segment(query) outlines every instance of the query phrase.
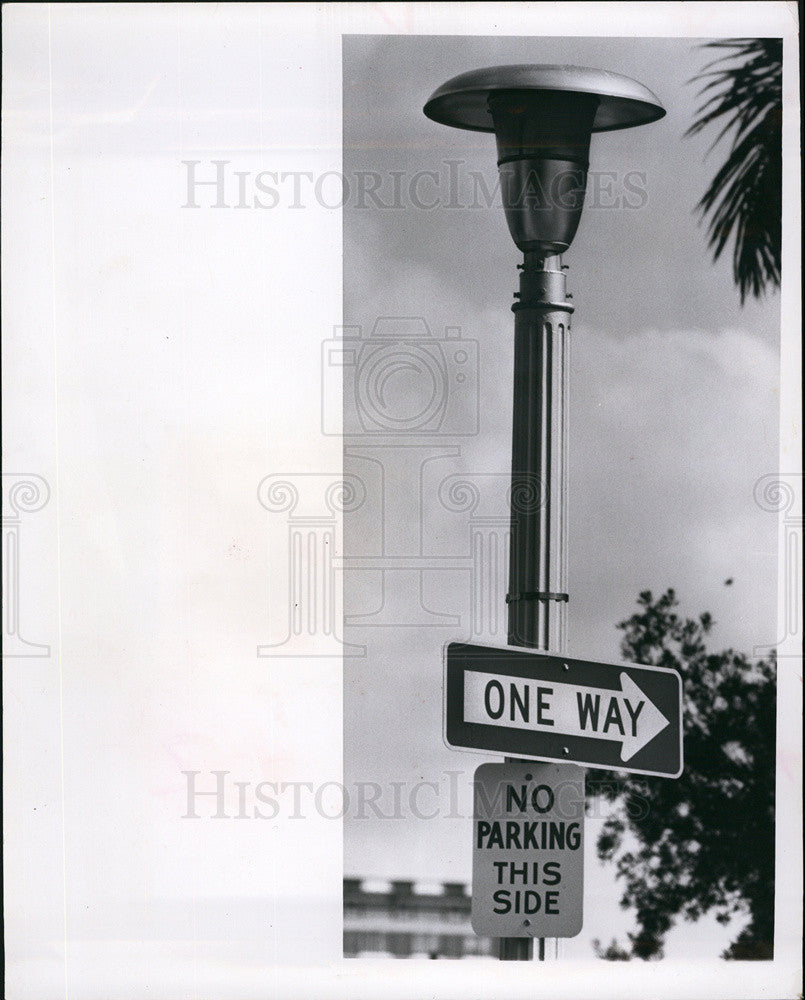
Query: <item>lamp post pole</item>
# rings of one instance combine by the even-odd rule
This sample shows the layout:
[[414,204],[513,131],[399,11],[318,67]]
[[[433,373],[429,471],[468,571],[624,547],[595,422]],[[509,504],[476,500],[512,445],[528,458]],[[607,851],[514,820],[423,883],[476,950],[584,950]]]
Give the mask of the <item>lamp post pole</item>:
[[[515,311],[513,432],[512,437],[510,566],[508,604],[508,643],[558,654],[566,651],[566,511],[567,367],[570,306],[560,256],[572,244],[583,208],[592,133],[632,127],[658,120],[666,113],[655,95],[641,84],[619,74],[582,67],[528,64],[490,67],[461,74],[439,87],[424,106],[424,113],[435,122],[461,129],[496,133],[501,193],[511,237],[524,255]],[[533,958],[533,939],[529,937],[500,938],[500,959],[527,960]],[[538,957],[546,957],[541,938]]]
[[[566,593],[567,566],[566,521],[567,485],[567,384],[570,318],[573,308],[567,297],[561,256],[544,257],[527,251],[520,272],[520,288],[513,309],[515,313],[509,576],[508,611],[508,644],[544,651],[565,652],[567,638]],[[533,938],[501,938],[498,957],[503,960],[529,960],[533,958]],[[538,939],[538,958],[545,959],[545,940]]]
[[511,488],[511,528],[508,606],[508,643],[540,650],[566,651],[566,501],[567,379],[570,319],[573,308],[567,297],[564,272],[559,255],[543,259],[532,253],[526,253],[520,276],[520,289],[513,310],[515,314]]

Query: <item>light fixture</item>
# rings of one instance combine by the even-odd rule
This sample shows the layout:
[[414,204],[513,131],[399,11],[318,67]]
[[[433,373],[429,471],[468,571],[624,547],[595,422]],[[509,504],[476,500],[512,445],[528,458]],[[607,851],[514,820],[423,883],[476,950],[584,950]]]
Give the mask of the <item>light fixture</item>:
[[508,65],[476,70],[456,76],[438,88],[424,106],[424,113],[436,122],[463,129],[496,133],[502,200],[510,232],[519,249],[543,258],[565,252],[576,234],[585,197],[591,134],[637,126],[664,117],[665,111],[655,95],[640,83],[616,73],[572,66],[546,65]]

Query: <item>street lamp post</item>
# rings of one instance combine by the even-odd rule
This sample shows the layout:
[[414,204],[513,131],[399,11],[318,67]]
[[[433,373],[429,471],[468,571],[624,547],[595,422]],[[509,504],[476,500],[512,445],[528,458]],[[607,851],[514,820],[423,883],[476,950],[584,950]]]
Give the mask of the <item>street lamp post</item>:
[[[456,76],[434,91],[423,112],[436,122],[463,129],[496,133],[501,193],[510,234],[524,255],[515,305],[514,372],[508,613],[508,644],[561,653],[566,651],[567,559],[566,528],[568,357],[571,307],[561,257],[575,236],[584,203],[592,133],[632,127],[654,121],[666,114],[658,100],[646,87],[620,74],[571,66],[513,65],[476,70]],[[529,937],[500,938],[499,957],[504,960],[527,960],[533,958],[533,939]],[[539,957],[544,959],[544,942],[540,940]]]

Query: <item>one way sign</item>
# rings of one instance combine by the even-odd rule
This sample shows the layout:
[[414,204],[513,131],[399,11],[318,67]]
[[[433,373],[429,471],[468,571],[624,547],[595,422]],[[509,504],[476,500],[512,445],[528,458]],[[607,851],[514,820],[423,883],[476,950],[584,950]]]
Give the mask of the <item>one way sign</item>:
[[502,648],[453,643],[446,646],[445,711],[445,740],[449,747],[498,753],[514,757],[572,762],[593,767],[672,777],[682,774],[681,678],[671,669],[625,664],[611,665],[540,653],[517,647]]

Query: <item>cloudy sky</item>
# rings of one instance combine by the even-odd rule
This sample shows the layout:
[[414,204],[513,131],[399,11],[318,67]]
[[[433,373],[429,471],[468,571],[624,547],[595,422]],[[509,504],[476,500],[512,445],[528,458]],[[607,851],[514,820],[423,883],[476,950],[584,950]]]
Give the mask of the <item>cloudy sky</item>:
[[[418,209],[407,196],[412,170],[444,171],[447,158],[494,178],[492,139],[436,127],[420,111],[433,88],[462,69],[507,61],[575,62],[633,74],[659,95],[669,116],[652,127],[593,140],[598,171],[642,171],[640,209],[590,208],[567,260],[574,301],[570,510],[571,650],[601,660],[617,655],[616,622],[629,613],[639,589],[676,586],[686,612],[713,611],[716,643],[746,649],[775,640],[775,524],[751,500],[755,479],[776,467],[779,300],[738,305],[727,265],[711,266],[691,210],[703,189],[706,139],[682,141],[695,101],[685,82],[702,64],[690,41],[553,39],[564,31],[690,31],[692,5],[631,5],[622,25],[567,5],[245,5],[13,5],[3,10],[3,333],[4,502],[17,481],[45,480],[44,507],[22,513],[5,538],[19,538],[19,572],[6,581],[19,613],[18,638],[40,647],[32,658],[4,643],[5,925],[9,995],[36,1000],[52,996],[253,996],[376,995],[392,981],[341,962],[342,874],[439,880],[469,876],[469,820],[357,820],[339,821],[339,788],[387,791],[452,780],[464,805],[477,756],[447,751],[441,741],[441,645],[467,624],[466,520],[433,498],[448,475],[506,476],[509,462],[511,302],[517,258],[499,209]],[[423,604],[450,625],[381,628],[370,618],[349,633],[368,655],[342,660],[331,632],[303,629],[301,648],[285,643],[297,601],[289,583],[291,515],[321,539],[335,520],[321,498],[341,475],[341,379],[325,361],[337,326],[371,328],[378,317],[421,317],[436,333],[458,326],[476,358],[479,407],[464,393],[450,411],[443,438],[363,466],[367,502],[332,545],[347,562],[346,596],[353,614],[378,612],[379,577],[349,559],[421,551],[452,565],[423,575]],[[785,5],[703,5],[695,21],[717,33],[794,32]],[[593,863],[594,820],[588,835],[588,920],[571,954],[591,959],[590,939],[618,927],[617,888]],[[355,186],[341,212],[338,184],[360,170],[398,175],[407,201],[400,210],[363,209]],[[612,996],[639,995],[639,972],[604,969]],[[459,988],[462,971],[432,971],[415,995]],[[385,574],[387,607],[410,612],[409,589]],[[289,481],[300,496],[298,508],[284,508],[273,480]],[[261,781],[278,786],[276,810],[256,797]],[[375,498],[385,475],[385,539]],[[509,995],[522,996],[523,970],[512,970]],[[743,973],[733,996],[760,991]],[[574,990],[571,967],[551,995]],[[482,995],[503,996],[499,970]],[[221,817],[213,772],[225,775]]]

